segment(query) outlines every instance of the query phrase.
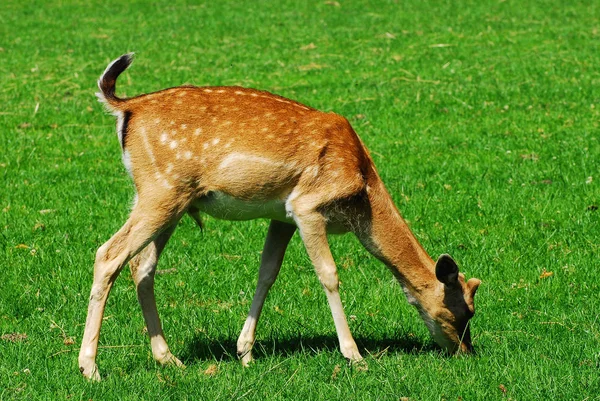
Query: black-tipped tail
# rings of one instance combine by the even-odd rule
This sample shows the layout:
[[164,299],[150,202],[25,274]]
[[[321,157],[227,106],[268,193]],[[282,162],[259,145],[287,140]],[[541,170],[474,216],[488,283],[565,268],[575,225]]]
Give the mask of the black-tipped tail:
[[116,107],[116,105],[124,100],[119,98],[115,95],[116,81],[119,75],[131,65],[133,61],[134,53],[128,53],[111,62],[103,73],[98,81],[98,86],[100,91],[97,95],[101,102],[103,102],[110,106]]

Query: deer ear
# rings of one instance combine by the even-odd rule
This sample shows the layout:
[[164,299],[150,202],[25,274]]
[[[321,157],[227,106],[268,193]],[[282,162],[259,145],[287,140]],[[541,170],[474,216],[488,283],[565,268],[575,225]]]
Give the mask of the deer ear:
[[436,263],[435,272],[437,279],[444,284],[448,286],[455,285],[458,281],[458,267],[454,260],[450,256],[446,254],[442,254],[438,259]]
[[478,288],[482,281],[476,278],[472,278],[468,280],[466,284],[471,296],[471,299],[473,299]]

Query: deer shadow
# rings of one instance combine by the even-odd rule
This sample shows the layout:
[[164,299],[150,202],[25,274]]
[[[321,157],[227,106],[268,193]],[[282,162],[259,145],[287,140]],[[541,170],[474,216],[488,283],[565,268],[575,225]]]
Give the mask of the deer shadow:
[[[339,343],[336,335],[302,336],[298,335],[285,338],[268,338],[257,340],[252,351],[254,358],[258,360],[272,356],[290,357],[300,353],[312,353],[316,354],[325,351],[339,351]],[[382,353],[393,354],[399,353],[410,354],[416,354],[436,352],[441,352],[433,343],[420,341],[415,338],[406,336],[394,338],[386,337],[377,339],[362,337],[354,337],[360,352],[365,357]],[[209,338],[203,335],[196,335],[187,345],[181,354],[182,359],[189,362],[211,360],[224,361],[237,360],[236,347],[236,340],[229,338]]]

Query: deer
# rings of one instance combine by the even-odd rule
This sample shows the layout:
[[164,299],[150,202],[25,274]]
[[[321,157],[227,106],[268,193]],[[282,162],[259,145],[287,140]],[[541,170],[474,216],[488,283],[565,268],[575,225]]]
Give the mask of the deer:
[[133,63],[133,53],[128,53],[111,62],[99,79],[97,97],[117,119],[117,132],[124,164],[133,181],[136,195],[128,220],[96,253],[86,321],[78,360],[81,373],[88,379],[100,380],[96,359],[101,325],[108,295],[121,270],[128,262],[146,325],[153,357],[159,364],[184,366],[172,353],[165,339],[155,300],[154,279],[159,258],[180,219],[187,213],[202,227],[201,213],[220,219],[235,220],[270,219],[261,258],[257,284],[250,309],[237,342],[237,355],[245,367],[251,363],[256,328],[267,294],[279,274],[288,243],[297,230],[327,298],[342,354],[351,363],[365,363],[353,338],[341,302],[337,269],[328,242],[328,234],[353,233],[366,250],[386,265],[401,285],[409,303],[415,306],[435,342],[448,354],[471,353],[473,349],[469,321],[475,315],[474,296],[481,281],[473,277],[467,281],[452,257],[443,253],[435,262],[426,252],[401,216],[377,171],[369,152],[346,118],[331,112],[322,112],[295,101],[267,92],[235,86],[180,86],[127,98],[116,97],[116,79]]

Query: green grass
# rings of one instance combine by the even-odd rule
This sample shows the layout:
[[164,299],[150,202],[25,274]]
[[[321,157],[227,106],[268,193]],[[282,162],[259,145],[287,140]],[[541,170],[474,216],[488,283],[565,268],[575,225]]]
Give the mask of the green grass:
[[[598,2],[542,0],[518,1],[339,1],[215,2],[7,1],[0,4],[0,383],[0,400],[267,399],[455,400],[500,399],[600,399],[600,280],[598,273],[600,234],[600,146],[599,142],[600,78],[600,11]],[[159,367],[153,360],[129,271],[123,271],[109,298],[97,357],[103,382],[88,383],[78,373],[77,356],[85,318],[95,250],[125,222],[133,195],[132,186],[122,165],[112,117],[95,101],[96,80],[109,61],[126,52],[136,51],[138,60],[120,79],[118,92],[133,95],[183,83],[225,85],[236,84],[265,89],[347,117],[370,149],[384,181],[418,238],[432,256],[447,252],[454,256],[467,276],[484,280],[476,298],[477,314],[472,323],[476,357],[442,357],[391,274],[350,236],[330,238],[340,272],[342,297],[352,331],[370,367],[366,372],[351,369],[338,351],[334,327],[324,295],[299,239],[293,238],[280,276],[267,301],[257,334],[256,364],[244,370],[235,358],[235,343],[250,305],[267,221],[233,223],[207,218],[204,234],[184,218],[164,254],[158,269],[174,269],[156,279],[158,304],[170,348],[188,365],[186,370]]]

